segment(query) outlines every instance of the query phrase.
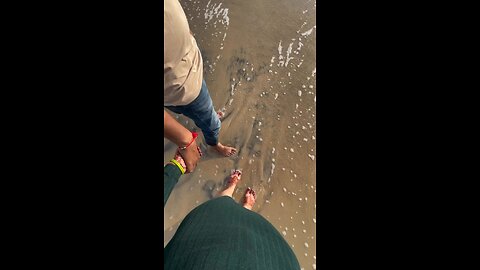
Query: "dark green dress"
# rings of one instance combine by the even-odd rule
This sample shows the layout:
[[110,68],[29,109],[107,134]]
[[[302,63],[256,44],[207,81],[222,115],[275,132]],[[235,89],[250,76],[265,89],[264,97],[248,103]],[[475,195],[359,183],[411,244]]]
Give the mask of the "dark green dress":
[[[228,196],[224,196],[207,201],[194,209],[184,219],[173,237],[164,250],[164,269],[201,270],[253,269],[260,270],[273,270],[292,269],[299,270],[300,266],[293,252],[288,244],[276,229],[264,218],[260,215],[243,207]],[[164,206],[180,175],[179,169],[172,165],[167,165],[164,170],[165,180]]]

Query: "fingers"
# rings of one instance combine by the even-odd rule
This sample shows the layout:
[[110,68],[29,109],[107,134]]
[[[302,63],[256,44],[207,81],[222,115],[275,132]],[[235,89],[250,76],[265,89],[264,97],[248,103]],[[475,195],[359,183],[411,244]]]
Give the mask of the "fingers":
[[177,150],[174,157],[175,160],[180,163],[180,164],[184,169],[186,172],[186,166],[187,168],[185,161],[178,150]]
[[179,151],[180,154],[185,161],[186,167],[186,173],[192,173],[195,169],[200,158],[202,154],[202,153],[200,149],[196,144],[194,140],[191,146],[190,146],[183,150]]
[[177,150],[175,154],[174,158],[177,159],[181,158],[183,161],[183,158],[180,153],[178,149]]
[[196,166],[196,163],[186,163],[186,172],[185,172],[186,174],[191,173],[195,170]]
[[197,165],[199,157],[198,152],[197,155],[192,155],[192,156],[191,160],[187,164],[187,169],[188,173],[190,173],[194,171]]

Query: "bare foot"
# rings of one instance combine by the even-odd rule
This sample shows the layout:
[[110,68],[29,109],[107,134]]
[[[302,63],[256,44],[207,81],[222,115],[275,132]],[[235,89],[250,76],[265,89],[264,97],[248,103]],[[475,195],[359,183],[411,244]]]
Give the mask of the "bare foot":
[[242,172],[239,170],[233,170],[230,176],[230,178],[227,184],[227,187],[225,188],[229,188],[233,185],[236,185],[241,178],[241,176]]
[[236,153],[237,150],[234,148],[229,146],[225,146],[220,143],[219,142],[216,146],[212,146],[214,149],[222,155],[226,157],[228,157]]
[[218,118],[221,120],[224,116],[224,113],[223,112],[219,110],[220,111],[217,111]]
[[255,203],[256,199],[256,195],[254,190],[249,187],[248,187],[245,193],[244,198],[244,202],[243,207],[245,207],[247,209],[252,210],[253,206]]
[[242,174],[240,170],[233,170],[228,181],[226,186],[224,190],[219,193],[219,196],[228,196],[232,197],[233,193],[234,190],[238,182],[239,180],[240,182],[241,174]]

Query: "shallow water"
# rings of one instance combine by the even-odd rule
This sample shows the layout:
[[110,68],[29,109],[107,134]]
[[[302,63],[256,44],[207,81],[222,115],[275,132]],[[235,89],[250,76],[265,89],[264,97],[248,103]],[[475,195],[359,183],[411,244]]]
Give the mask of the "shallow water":
[[[172,193],[164,213],[164,246],[168,243],[182,220],[192,209],[214,196],[221,188],[232,169],[243,169],[242,178],[233,197],[239,202],[248,185],[257,192],[257,201],[253,209],[269,220],[283,235],[294,251],[303,269],[316,269],[316,224],[316,191],[315,174],[316,142],[316,55],[315,51],[316,23],[316,0],[271,0],[241,1],[225,0],[195,1],[181,0],[182,4],[203,56],[205,77],[215,108],[225,112],[220,137],[222,143],[235,146],[239,153],[233,157],[224,158],[207,149],[202,137],[201,144],[205,154],[194,173],[182,177]],[[164,162],[168,161],[174,154],[175,146],[165,139]],[[181,116],[177,119],[189,129],[198,130],[190,120]]]

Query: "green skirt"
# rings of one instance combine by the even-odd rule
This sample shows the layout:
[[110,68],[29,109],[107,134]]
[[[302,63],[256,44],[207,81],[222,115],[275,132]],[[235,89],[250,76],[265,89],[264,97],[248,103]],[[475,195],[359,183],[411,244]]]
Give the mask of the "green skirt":
[[262,270],[273,270],[290,269],[300,270],[299,263],[290,247],[278,231],[264,218],[260,215],[243,207],[234,201],[231,197],[223,196],[206,202],[192,210],[184,219],[173,237],[164,250],[164,269],[201,270],[253,269]]

